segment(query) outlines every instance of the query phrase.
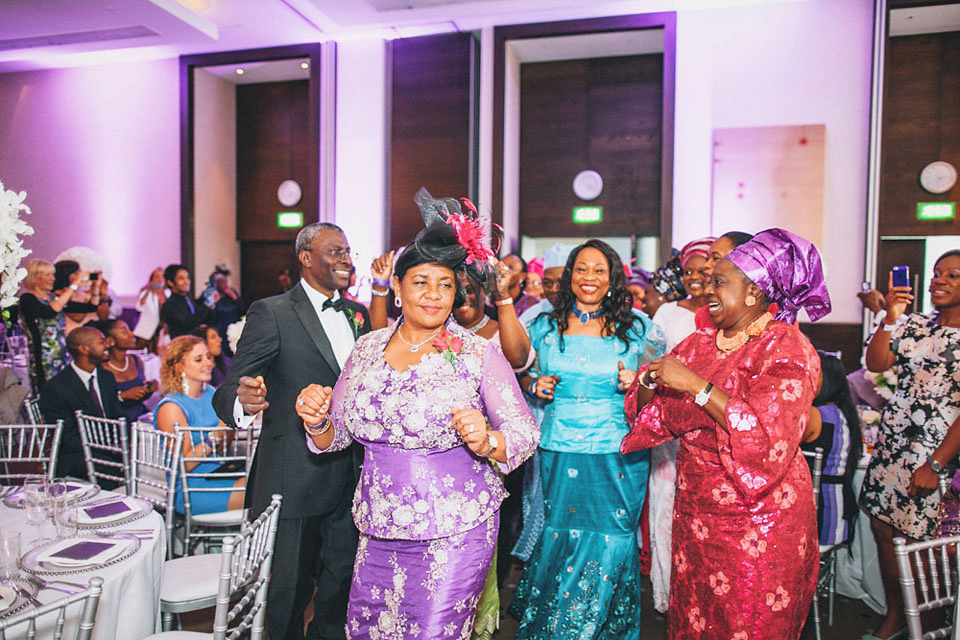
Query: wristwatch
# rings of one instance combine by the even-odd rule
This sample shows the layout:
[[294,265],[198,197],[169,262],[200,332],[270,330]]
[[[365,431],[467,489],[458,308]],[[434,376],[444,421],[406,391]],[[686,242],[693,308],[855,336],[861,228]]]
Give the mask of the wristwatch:
[[490,456],[493,453],[497,446],[497,439],[493,436],[492,432],[488,431],[487,434],[487,443],[488,447],[486,451],[479,453],[478,455],[485,458]]
[[710,395],[714,384],[708,382],[708,384],[699,392],[697,394],[694,399],[695,404],[702,407],[709,401]]
[[938,474],[944,472],[944,466],[935,459],[932,454],[929,454],[927,460],[930,466],[933,471]]

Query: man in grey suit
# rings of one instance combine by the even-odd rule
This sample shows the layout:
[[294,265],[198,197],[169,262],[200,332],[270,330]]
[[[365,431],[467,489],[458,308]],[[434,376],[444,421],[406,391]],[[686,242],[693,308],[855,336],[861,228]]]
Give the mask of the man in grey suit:
[[298,391],[312,383],[333,387],[357,337],[369,330],[370,322],[366,307],[342,297],[338,291],[347,288],[353,269],[349,246],[340,227],[326,223],[314,223],[301,230],[296,241],[296,251],[301,264],[301,281],[286,293],[254,302],[247,312],[246,323],[226,379],[213,396],[215,409],[224,423],[234,426],[248,424],[256,414],[262,414],[261,433],[246,491],[246,500],[254,515],[266,508],[272,494],[281,493],[283,499],[268,596],[267,625],[271,640],[303,639],[303,615],[315,587],[314,612],[306,637],[316,639],[344,639],[346,608],[358,535],[350,514],[351,501],[358,475],[352,450],[318,456],[308,450],[302,424],[294,409]]

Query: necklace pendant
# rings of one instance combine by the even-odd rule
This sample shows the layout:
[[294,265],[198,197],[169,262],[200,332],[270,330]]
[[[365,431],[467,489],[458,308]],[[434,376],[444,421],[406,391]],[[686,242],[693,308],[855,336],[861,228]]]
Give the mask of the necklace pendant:
[[419,345],[414,344],[416,345],[410,345],[410,351],[414,353],[418,352],[419,350]]
[[579,321],[580,319],[581,324],[585,324],[588,322],[589,314],[586,314],[579,316]]

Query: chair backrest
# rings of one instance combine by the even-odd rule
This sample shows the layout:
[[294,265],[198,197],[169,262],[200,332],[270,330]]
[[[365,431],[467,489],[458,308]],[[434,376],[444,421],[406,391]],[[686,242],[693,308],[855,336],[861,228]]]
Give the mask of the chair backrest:
[[953,620],[942,627],[924,632],[921,623],[921,614],[933,610],[951,607],[957,600],[957,573],[960,560],[960,536],[950,536],[908,544],[902,537],[894,538],[894,549],[899,570],[908,634],[910,640],[931,640],[951,637],[952,631],[957,624],[956,617],[960,607],[954,607]]
[[[32,607],[23,613],[5,618],[0,618],[0,640],[25,638],[31,640],[37,637],[37,627],[50,630],[52,635],[46,636],[54,640],[65,639],[64,626],[73,626],[67,622],[66,614],[68,606],[76,602],[84,601],[78,628],[74,636],[75,640],[89,640],[95,627],[96,615],[102,590],[103,578],[93,576],[90,580],[90,587],[52,603],[38,607]],[[50,621],[43,620],[38,623],[39,618],[52,618]]]
[[99,483],[101,479],[119,484],[129,493],[130,489],[128,482],[130,474],[128,432],[125,418],[111,419],[86,415],[77,409],[76,416],[81,438],[89,481]]
[[131,433],[131,452],[130,495],[147,500],[164,513],[167,533],[167,559],[172,558],[173,553],[174,507],[176,476],[182,451],[182,433],[171,434],[157,429],[150,425],[134,423]]
[[41,472],[48,480],[52,480],[54,476],[55,463],[59,449],[62,430],[62,421],[58,421],[55,425],[0,425],[0,484],[22,484],[22,479]]
[[[239,531],[240,519],[219,525],[210,522],[209,514],[194,514],[192,505],[196,496],[203,493],[231,494],[234,490],[233,483],[220,483],[216,486],[202,481],[211,479],[234,480],[247,477],[247,460],[243,437],[236,438],[234,429],[220,426],[209,427],[181,426],[174,423],[175,433],[183,433],[184,452],[181,456],[179,477],[184,503],[186,553],[189,555],[197,542],[219,541],[225,534],[223,527],[231,527]],[[190,447],[188,443],[206,443],[209,447]],[[213,450],[206,456],[194,454],[209,450]],[[204,520],[202,527],[196,524],[197,517]],[[209,530],[210,526],[220,530]],[[208,463],[216,463],[216,467]]]
[[213,629],[213,640],[235,640],[249,635],[251,640],[261,640],[264,636],[266,599],[282,497],[274,494],[268,508],[251,523],[243,527],[239,535],[226,538],[223,543],[222,558]]
[[822,481],[823,457],[823,447],[816,447],[814,451],[809,451],[803,450],[803,455],[810,460],[814,502],[819,508],[819,498]]
[[42,413],[39,407],[39,398],[27,398],[25,401],[25,406],[27,410],[27,418],[30,423],[36,425],[43,424],[44,420]]

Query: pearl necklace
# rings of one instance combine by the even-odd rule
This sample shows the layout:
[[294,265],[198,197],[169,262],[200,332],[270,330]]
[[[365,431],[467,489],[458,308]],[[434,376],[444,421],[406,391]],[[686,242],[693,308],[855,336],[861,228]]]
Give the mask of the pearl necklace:
[[465,329],[474,334],[476,334],[486,326],[489,322],[489,317],[483,314],[481,321],[471,327]]
[[728,338],[723,334],[723,330],[718,328],[716,336],[716,345],[718,349],[726,353],[734,351],[745,345],[751,337],[760,335],[773,318],[771,312],[766,312],[749,324],[745,329],[740,331],[732,337]]
[[399,327],[395,334],[400,338],[400,340],[408,345],[411,352],[415,353],[419,351],[420,347],[437,336],[445,328],[442,326],[426,339],[420,342],[415,344],[410,342],[403,337],[400,332]]
[[575,305],[572,310],[572,312],[579,320],[582,324],[586,324],[589,320],[594,319],[603,315],[604,313],[602,307],[594,311],[590,312],[584,312],[579,310]]
[[108,360],[105,364],[112,369],[120,373],[126,372],[129,368],[130,363],[129,354],[125,358],[125,366],[121,369],[114,365]]

